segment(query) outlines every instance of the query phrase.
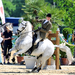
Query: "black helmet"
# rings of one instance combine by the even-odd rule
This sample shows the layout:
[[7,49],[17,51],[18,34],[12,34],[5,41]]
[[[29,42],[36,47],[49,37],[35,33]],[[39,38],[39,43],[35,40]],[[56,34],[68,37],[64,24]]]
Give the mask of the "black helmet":
[[51,17],[51,14],[49,13],[45,16],[50,17]]

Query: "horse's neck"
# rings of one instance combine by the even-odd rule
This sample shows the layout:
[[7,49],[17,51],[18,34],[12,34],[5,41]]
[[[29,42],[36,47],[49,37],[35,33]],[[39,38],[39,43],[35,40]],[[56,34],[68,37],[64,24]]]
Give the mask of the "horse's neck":
[[27,29],[27,34],[32,37],[32,26],[30,22],[28,22]]
[[27,25],[26,31],[23,31],[23,32],[20,37],[22,39],[26,37],[27,36],[33,37],[32,36],[32,27],[30,22],[28,22]]

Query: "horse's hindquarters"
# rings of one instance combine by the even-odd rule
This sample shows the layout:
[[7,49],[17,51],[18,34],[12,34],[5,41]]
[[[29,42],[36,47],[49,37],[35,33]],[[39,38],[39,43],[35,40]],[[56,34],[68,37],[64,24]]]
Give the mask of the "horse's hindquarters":
[[53,43],[48,40],[46,40],[44,41],[39,43],[39,44],[38,48],[33,51],[32,55],[37,56],[39,56],[41,54],[45,56],[48,56],[49,57],[53,55],[54,51],[54,47]]

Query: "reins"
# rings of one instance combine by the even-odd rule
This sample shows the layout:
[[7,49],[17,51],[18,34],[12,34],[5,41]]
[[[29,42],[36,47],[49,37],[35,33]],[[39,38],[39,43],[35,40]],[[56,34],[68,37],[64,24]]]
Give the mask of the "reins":
[[22,34],[19,35],[21,35],[26,34],[30,32],[35,32],[33,31],[29,31],[27,32],[26,32]]

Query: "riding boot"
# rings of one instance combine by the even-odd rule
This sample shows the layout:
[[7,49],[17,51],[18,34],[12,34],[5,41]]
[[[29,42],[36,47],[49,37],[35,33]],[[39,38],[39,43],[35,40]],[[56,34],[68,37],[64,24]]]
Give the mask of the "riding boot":
[[37,48],[38,46],[37,47],[38,43],[37,45],[33,45],[26,53],[29,55],[32,55],[30,54],[34,51],[33,50]]
[[32,51],[32,49],[33,45],[26,53],[26,54],[31,55]]
[[32,55],[31,54],[33,51],[34,50],[37,48],[38,48],[39,44],[40,41],[44,41],[43,40],[42,38],[36,45],[33,44],[31,48],[26,52],[28,55]]

